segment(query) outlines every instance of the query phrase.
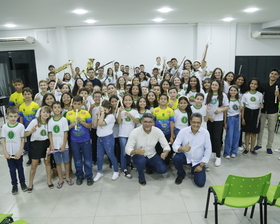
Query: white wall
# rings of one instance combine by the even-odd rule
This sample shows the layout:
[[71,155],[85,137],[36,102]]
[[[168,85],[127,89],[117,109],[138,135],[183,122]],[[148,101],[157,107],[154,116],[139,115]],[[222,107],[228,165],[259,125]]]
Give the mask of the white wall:
[[195,24],[191,25],[152,25],[89,27],[69,28],[59,27],[52,29],[18,30],[19,31],[0,31],[0,37],[27,36],[27,35],[34,36],[37,41],[35,45],[0,45],[0,51],[34,49],[35,52],[38,80],[46,78],[48,72],[47,68],[49,64],[53,64],[57,67],[65,63],[70,59],[74,59],[74,65],[84,69],[86,62],[88,58],[94,58],[104,64],[112,60],[116,60],[125,65],[136,66],[144,63],[148,72],[154,63],[157,56],[166,56],[168,60],[172,57],[176,57],[180,63],[183,57],[193,60],[199,59],[200,60],[209,36],[211,40],[209,46],[208,54],[206,59],[208,64],[211,68],[220,67],[225,71],[234,70],[234,59],[236,55],[280,55],[280,39],[250,39],[251,25],[221,24]]

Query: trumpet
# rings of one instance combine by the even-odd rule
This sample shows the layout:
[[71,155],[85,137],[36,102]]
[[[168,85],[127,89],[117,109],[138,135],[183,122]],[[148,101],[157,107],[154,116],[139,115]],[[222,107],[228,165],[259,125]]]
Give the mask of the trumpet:
[[55,73],[57,73],[61,72],[61,71],[66,69],[68,66],[68,65],[72,64],[74,60],[69,60],[68,62],[56,69],[55,68]]

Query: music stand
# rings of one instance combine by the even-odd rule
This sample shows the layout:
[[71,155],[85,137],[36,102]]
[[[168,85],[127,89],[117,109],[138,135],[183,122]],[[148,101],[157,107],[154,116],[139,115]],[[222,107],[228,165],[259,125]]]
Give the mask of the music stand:
[[0,109],[3,115],[4,123],[5,125],[6,121],[6,109],[5,105],[8,105],[9,97],[7,96],[0,96]]

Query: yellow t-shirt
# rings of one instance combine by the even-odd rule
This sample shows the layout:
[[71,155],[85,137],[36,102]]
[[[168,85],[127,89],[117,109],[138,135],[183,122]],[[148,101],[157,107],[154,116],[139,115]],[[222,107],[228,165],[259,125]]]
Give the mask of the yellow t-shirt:
[[177,98],[175,101],[174,101],[169,98],[167,106],[173,109],[174,110],[178,109],[178,103],[179,105],[178,100]]
[[26,103],[21,104],[19,108],[19,113],[20,117],[23,117],[23,123],[26,128],[32,120],[36,117],[36,113],[39,108],[39,106],[36,102],[32,101],[29,105],[26,105]]
[[14,92],[14,93],[10,95],[9,101],[9,105],[12,106],[19,105],[19,106],[23,104],[24,102],[24,98],[22,94],[23,93]]
[[162,109],[159,107],[155,107],[153,111],[153,114],[156,124],[155,126],[161,129],[165,136],[166,135],[171,133],[170,126],[170,122],[174,122],[174,110],[169,107],[165,108],[167,109]]

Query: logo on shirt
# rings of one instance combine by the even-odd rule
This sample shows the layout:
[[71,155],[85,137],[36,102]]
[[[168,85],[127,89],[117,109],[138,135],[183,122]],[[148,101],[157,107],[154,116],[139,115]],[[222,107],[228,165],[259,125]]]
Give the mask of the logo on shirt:
[[212,99],[210,103],[212,104],[216,104],[217,103],[217,99],[215,98],[213,99]]
[[125,121],[130,122],[131,120],[131,118],[130,117],[126,117],[125,120]]
[[56,124],[53,128],[54,133],[59,133],[60,131],[60,127],[57,125]]
[[233,110],[237,111],[238,109],[238,107],[235,103],[232,107]]
[[182,117],[181,121],[184,125],[185,124],[188,122],[188,118],[186,117]]
[[155,110],[155,113],[158,113],[159,111],[160,110]]
[[81,114],[87,114],[85,112],[81,112]]
[[47,132],[46,134],[46,130],[41,130],[40,134],[42,135],[40,136],[46,136]]
[[13,131],[9,131],[8,133],[8,137],[9,139],[13,139],[15,136],[14,132]]
[[251,102],[255,102],[256,100],[256,99],[253,95],[250,99]]

